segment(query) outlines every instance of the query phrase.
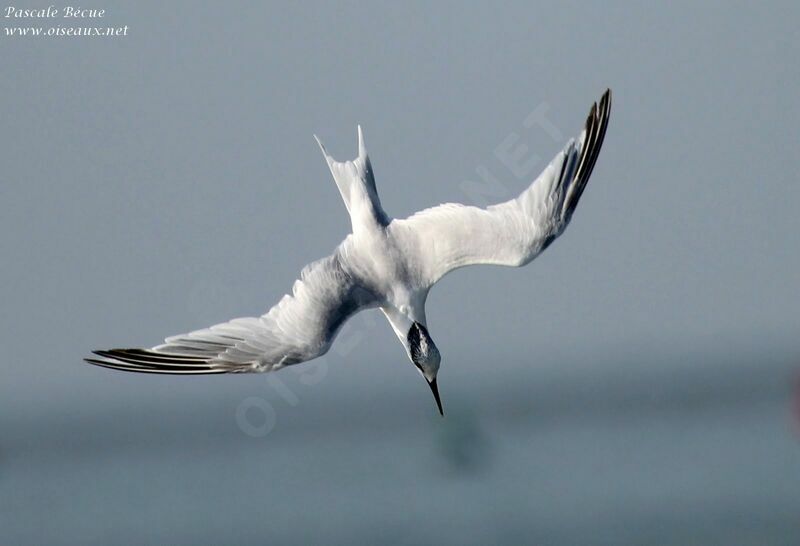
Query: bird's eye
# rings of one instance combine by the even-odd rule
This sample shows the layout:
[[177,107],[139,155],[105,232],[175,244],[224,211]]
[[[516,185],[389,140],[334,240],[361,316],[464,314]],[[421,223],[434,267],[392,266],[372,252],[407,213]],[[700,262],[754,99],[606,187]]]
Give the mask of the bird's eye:
[[409,310],[408,306],[404,305],[401,305],[399,310],[400,310],[401,313],[407,315],[409,311]]

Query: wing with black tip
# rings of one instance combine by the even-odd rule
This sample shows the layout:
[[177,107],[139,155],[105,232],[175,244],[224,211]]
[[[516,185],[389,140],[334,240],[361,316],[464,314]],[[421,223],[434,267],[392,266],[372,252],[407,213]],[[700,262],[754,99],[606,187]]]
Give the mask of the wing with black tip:
[[570,140],[532,184],[515,199],[485,208],[450,203],[421,211],[406,219],[393,222],[392,227],[400,240],[405,240],[405,250],[414,257],[413,262],[423,283],[429,286],[454,269],[472,264],[490,264],[510,266],[521,266],[530,262],[564,231],[570,220],[590,177],[601,148],[608,123],[612,94],[608,89],[599,102],[593,105],[581,134],[577,140]]
[[371,294],[356,283],[343,269],[338,251],[331,256],[313,263],[304,269],[299,280],[295,282],[292,295],[287,295],[266,314],[260,317],[240,318],[205,329],[167,338],[165,343],[149,349],[115,349],[94,351],[94,356],[84,359],[91,364],[126,371],[168,374],[208,374],[270,371],[318,357],[327,351],[339,329],[350,316],[373,302]]

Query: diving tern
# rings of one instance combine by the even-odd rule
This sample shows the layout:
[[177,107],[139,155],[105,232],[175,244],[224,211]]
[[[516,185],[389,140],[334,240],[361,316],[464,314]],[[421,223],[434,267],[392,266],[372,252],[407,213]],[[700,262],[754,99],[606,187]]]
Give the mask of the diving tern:
[[380,307],[412,361],[432,390],[439,412],[443,412],[436,379],[442,357],[427,328],[425,304],[430,288],[447,273],[466,265],[489,264],[517,267],[526,265],[544,250],[565,230],[591,175],[606,132],[612,95],[609,89],[592,107],[578,140],[571,139],[530,186],[514,199],[484,208],[450,203],[420,211],[405,219],[392,219],[384,210],[378,197],[373,170],[366,150],[363,133],[358,126],[358,157],[351,161],[337,162],[316,137],[351,219],[352,231],[331,255],[305,266],[290,295],[286,295],[261,317],[240,318],[192,332],[167,338],[164,343],[149,349],[132,348],[93,351],[96,356],[84,359],[91,364],[124,371],[171,374],[211,374],[273,371],[325,355],[345,321],[361,310]]

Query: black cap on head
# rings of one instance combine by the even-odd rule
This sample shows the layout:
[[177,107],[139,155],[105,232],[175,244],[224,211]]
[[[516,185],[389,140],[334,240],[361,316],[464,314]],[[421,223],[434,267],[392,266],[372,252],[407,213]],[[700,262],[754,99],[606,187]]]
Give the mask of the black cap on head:
[[419,369],[432,391],[440,414],[443,415],[443,411],[436,378],[440,359],[439,353],[425,326],[418,322],[414,322],[408,332],[409,355],[415,366]]

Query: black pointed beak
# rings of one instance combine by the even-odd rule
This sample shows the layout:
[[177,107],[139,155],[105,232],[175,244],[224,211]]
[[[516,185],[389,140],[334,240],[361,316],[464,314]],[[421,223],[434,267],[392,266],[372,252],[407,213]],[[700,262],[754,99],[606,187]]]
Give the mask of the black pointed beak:
[[428,383],[431,389],[439,410],[441,416],[443,416],[443,410],[437,384],[437,379],[435,378]]

